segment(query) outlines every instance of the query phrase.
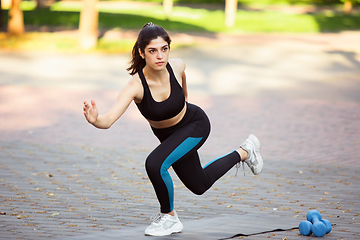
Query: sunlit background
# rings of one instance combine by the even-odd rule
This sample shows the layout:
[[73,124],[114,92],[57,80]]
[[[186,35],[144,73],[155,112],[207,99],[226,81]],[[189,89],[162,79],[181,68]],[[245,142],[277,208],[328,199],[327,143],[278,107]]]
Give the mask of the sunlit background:
[[[360,46],[359,42],[360,18],[359,0],[305,0],[301,1],[285,0],[225,0],[103,1],[93,0],[71,1],[40,0],[36,1],[2,0],[0,44],[1,57],[0,72],[0,116],[3,120],[0,129],[13,136],[12,131],[19,131],[23,134],[32,133],[42,127],[59,127],[62,112],[73,115],[83,121],[80,110],[82,101],[101,95],[97,98],[103,112],[109,107],[122,87],[127,83],[129,76],[125,69],[128,65],[131,50],[140,29],[146,22],[153,22],[165,28],[173,39],[171,57],[183,58],[187,64],[188,86],[193,98],[205,108],[212,108],[211,96],[260,97],[267,96],[274,100],[284,96],[314,97],[326,100],[343,97],[337,90],[344,86],[353,91],[347,94],[351,99],[359,100],[356,93],[358,79]],[[131,109],[130,119],[137,119],[147,126],[136,109]]]
[[[83,101],[95,98],[102,114],[107,111],[124,85],[129,81],[130,77],[126,71],[132,47],[139,31],[146,22],[153,22],[165,28],[172,38],[171,57],[179,57],[185,61],[190,100],[202,106],[214,121],[214,135],[222,137],[221,128],[216,128],[217,120],[228,114],[232,114],[227,124],[241,125],[228,136],[228,141],[252,130],[263,133],[268,139],[272,139],[271,124],[279,124],[278,115],[288,114],[285,106],[281,105],[292,101],[298,107],[297,99],[302,99],[301,108],[321,102],[342,104],[342,100],[356,105],[360,100],[359,91],[360,53],[360,14],[359,1],[325,0],[305,0],[301,1],[271,0],[252,1],[248,0],[207,0],[101,1],[93,0],[71,1],[40,0],[36,1],[2,0],[0,46],[0,129],[2,139],[26,139],[43,141],[88,143],[118,146],[129,142],[128,137],[120,143],[106,140],[107,132],[95,132],[102,135],[92,142],[81,133],[94,131],[83,118],[81,109]],[[139,137],[130,130],[151,136],[148,125],[132,104],[129,110],[113,131],[127,131],[136,143]],[[305,115],[301,116],[283,117],[281,127],[291,127],[286,122],[305,124],[316,119]],[[260,114],[266,111],[270,119],[259,125],[244,120],[252,110]],[[223,115],[218,112],[218,104],[228,97],[232,100],[226,105],[230,108]],[[258,101],[276,102],[271,111]],[[271,144],[278,145],[290,143],[284,136]],[[294,132],[293,141],[298,142],[298,137]]]
[[[182,32],[194,32],[206,34],[225,33],[229,34],[248,33],[303,33],[336,32],[360,29],[360,21],[359,0],[304,0],[300,1],[286,0],[261,0],[257,1],[245,0],[186,0],[121,1],[100,1],[96,0],[68,1],[40,0],[36,1],[2,0],[0,44],[0,49],[17,50],[77,51],[86,50],[105,52],[126,52],[132,47],[134,35],[145,23],[150,21],[155,22],[169,31]],[[91,40],[79,40],[80,36],[76,32],[79,28],[83,35],[94,35],[97,41]],[[185,44],[196,44],[187,42]]]

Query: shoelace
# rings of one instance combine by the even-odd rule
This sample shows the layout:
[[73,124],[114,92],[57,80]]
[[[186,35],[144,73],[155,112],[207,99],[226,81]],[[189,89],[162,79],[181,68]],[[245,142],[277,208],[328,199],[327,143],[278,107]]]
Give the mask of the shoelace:
[[155,223],[158,223],[163,219],[161,218],[165,215],[161,213],[156,213],[150,217],[150,220]]
[[[244,173],[244,177],[245,176],[244,161],[242,161],[238,162],[235,166],[236,166],[236,172],[235,176],[237,176],[238,170],[241,166],[242,165]],[[255,159],[257,158],[257,154],[256,151],[253,151],[254,156],[255,154]],[[255,147],[254,143],[250,142],[253,146],[254,150],[255,148]]]
[[241,162],[236,163],[235,168],[236,166],[236,172],[235,176],[237,176],[238,170],[241,166],[242,165],[244,173],[244,177],[245,176],[244,161],[239,161]]

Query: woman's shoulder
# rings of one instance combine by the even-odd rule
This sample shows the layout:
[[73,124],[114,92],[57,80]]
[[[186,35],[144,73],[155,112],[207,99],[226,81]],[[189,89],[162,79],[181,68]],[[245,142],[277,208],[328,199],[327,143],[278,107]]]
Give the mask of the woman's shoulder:
[[184,61],[182,59],[178,58],[173,58],[175,59],[169,59],[169,62],[174,72],[176,72],[180,73],[184,72],[186,67]]
[[134,74],[130,79],[126,85],[125,86],[123,90],[130,91],[137,91],[142,88],[142,82],[139,76],[137,75],[139,74]]
[[128,84],[129,85],[133,87],[137,87],[142,86],[142,82],[138,74],[134,74],[129,81]]
[[134,74],[129,81],[123,90],[124,91],[128,93],[126,94],[130,94],[135,101],[136,102],[140,102],[142,98],[143,92],[143,86],[141,80],[138,75],[139,74]]

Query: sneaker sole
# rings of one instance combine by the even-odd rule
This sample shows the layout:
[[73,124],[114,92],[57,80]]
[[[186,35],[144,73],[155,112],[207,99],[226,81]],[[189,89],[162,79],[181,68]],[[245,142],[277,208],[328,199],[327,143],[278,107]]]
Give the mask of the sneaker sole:
[[183,229],[183,225],[182,223],[178,223],[176,224],[171,228],[161,233],[145,233],[146,236],[165,236],[170,235],[176,233],[180,233]]

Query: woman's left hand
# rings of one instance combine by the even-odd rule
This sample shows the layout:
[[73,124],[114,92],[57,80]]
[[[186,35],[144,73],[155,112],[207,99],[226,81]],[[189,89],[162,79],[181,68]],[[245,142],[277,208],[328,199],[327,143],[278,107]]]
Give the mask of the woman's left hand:
[[90,105],[86,102],[84,102],[83,110],[85,118],[86,118],[89,123],[94,124],[96,121],[98,117],[98,110],[97,108],[94,100],[91,100],[91,105]]

